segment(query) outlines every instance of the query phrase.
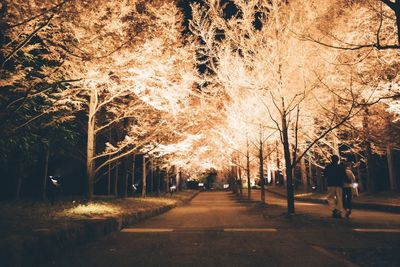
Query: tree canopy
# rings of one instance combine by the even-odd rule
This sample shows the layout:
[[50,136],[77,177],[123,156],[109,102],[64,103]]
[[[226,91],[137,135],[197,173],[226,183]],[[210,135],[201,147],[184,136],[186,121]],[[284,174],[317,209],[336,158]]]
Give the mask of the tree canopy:
[[[1,5],[0,68],[0,132],[3,163],[14,161],[13,152],[18,151],[25,155],[44,153],[42,147],[75,145],[78,149],[86,166],[88,197],[94,194],[93,185],[107,167],[139,154],[157,158],[166,166],[175,166],[193,173],[208,169],[229,169],[233,164],[242,169],[254,168],[255,163],[244,165],[245,159],[260,157],[269,170],[284,170],[289,192],[293,190],[292,175],[303,159],[319,167],[332,154],[340,154],[344,146],[368,161],[365,144],[369,142],[372,153],[383,155],[387,145],[398,146],[398,140],[380,137],[384,130],[394,136],[400,111],[399,95],[400,7],[398,1],[328,1],[244,0],[224,1],[220,0],[186,1],[158,0],[146,1],[136,0],[94,1],[78,0],[14,1],[2,0]],[[284,158],[285,165],[281,167],[271,155]]]

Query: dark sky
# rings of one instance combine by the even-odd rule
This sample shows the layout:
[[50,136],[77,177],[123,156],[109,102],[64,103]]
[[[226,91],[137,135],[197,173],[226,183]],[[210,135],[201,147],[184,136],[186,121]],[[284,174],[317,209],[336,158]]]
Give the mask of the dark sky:
[[[179,0],[177,4],[179,8],[181,8],[184,14],[185,19],[184,24],[185,27],[185,31],[188,31],[188,20],[190,20],[192,16],[191,11],[190,4],[194,3],[198,3],[204,5],[205,5],[205,1],[203,0]],[[224,17],[227,19],[231,18],[231,17],[239,15],[240,17],[240,12],[232,0],[221,0],[220,3],[221,8],[223,8],[224,12]],[[256,13],[255,16],[254,26],[258,29],[262,27],[260,19],[261,15],[261,13]]]
[[[204,0],[178,0],[177,6],[183,11],[184,15],[184,23],[183,21],[184,29],[183,34],[190,34],[188,27],[189,21],[192,17],[192,13],[191,11],[190,4],[194,3],[198,3],[202,5],[206,5]],[[235,16],[240,16],[240,12],[232,0],[220,0],[220,6],[223,10],[225,19],[229,19]],[[262,25],[259,19],[261,17],[261,13],[256,13],[254,20],[254,25],[256,29],[261,29]],[[208,69],[206,64],[202,64],[197,66],[199,73],[204,73],[211,70]],[[215,35],[216,40],[224,40],[224,32],[221,30],[216,32],[216,37]],[[198,40],[201,42],[203,40]]]
[[[184,24],[187,29],[188,21],[189,20],[190,20],[192,15],[191,12],[190,4],[193,3],[198,3],[204,5],[205,0],[179,0],[178,3],[178,7],[180,7],[184,13],[185,20]],[[221,5],[220,5],[224,10],[225,18],[229,19],[230,18],[238,13],[238,10],[232,0],[221,0]]]

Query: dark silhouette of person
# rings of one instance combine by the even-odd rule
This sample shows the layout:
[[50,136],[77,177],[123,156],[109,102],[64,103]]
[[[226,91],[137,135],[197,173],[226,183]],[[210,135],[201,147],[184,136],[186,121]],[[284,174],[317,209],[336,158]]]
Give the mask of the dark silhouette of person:
[[331,155],[331,162],[325,167],[324,171],[324,175],[327,182],[328,191],[327,196],[328,204],[332,212],[332,217],[337,218],[342,218],[343,208],[343,197],[342,195],[344,179],[344,168],[341,168],[338,163],[340,158],[336,155]]

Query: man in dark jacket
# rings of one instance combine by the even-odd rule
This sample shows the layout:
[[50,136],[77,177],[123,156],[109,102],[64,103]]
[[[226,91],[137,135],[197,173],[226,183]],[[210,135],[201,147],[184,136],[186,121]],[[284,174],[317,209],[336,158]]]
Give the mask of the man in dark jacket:
[[331,162],[325,168],[324,173],[327,183],[328,191],[327,198],[329,206],[332,211],[332,216],[335,218],[342,218],[343,206],[342,191],[344,180],[345,171],[341,169],[338,163],[339,159],[338,155],[331,155]]

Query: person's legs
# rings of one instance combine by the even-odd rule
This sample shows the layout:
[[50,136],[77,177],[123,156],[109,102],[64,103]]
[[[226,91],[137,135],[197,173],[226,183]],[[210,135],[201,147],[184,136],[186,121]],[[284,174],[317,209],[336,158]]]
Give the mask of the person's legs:
[[352,193],[351,188],[346,187],[344,188],[343,189],[343,206],[345,210],[346,214],[345,212],[346,217],[350,217],[349,216],[351,212],[351,205]]
[[335,190],[337,202],[337,206],[336,209],[340,212],[338,213],[342,213],[344,212],[343,205],[343,191],[342,187],[335,187]]
[[351,214],[352,210],[352,188],[348,188],[347,196],[348,202],[348,213],[347,217],[348,216]]
[[328,204],[331,210],[334,211],[336,210],[336,206],[335,193],[335,187],[328,187],[327,190],[327,198]]
[[346,210],[350,209],[349,208],[349,204],[348,200],[349,202],[348,193],[348,188],[343,188],[343,208]]

